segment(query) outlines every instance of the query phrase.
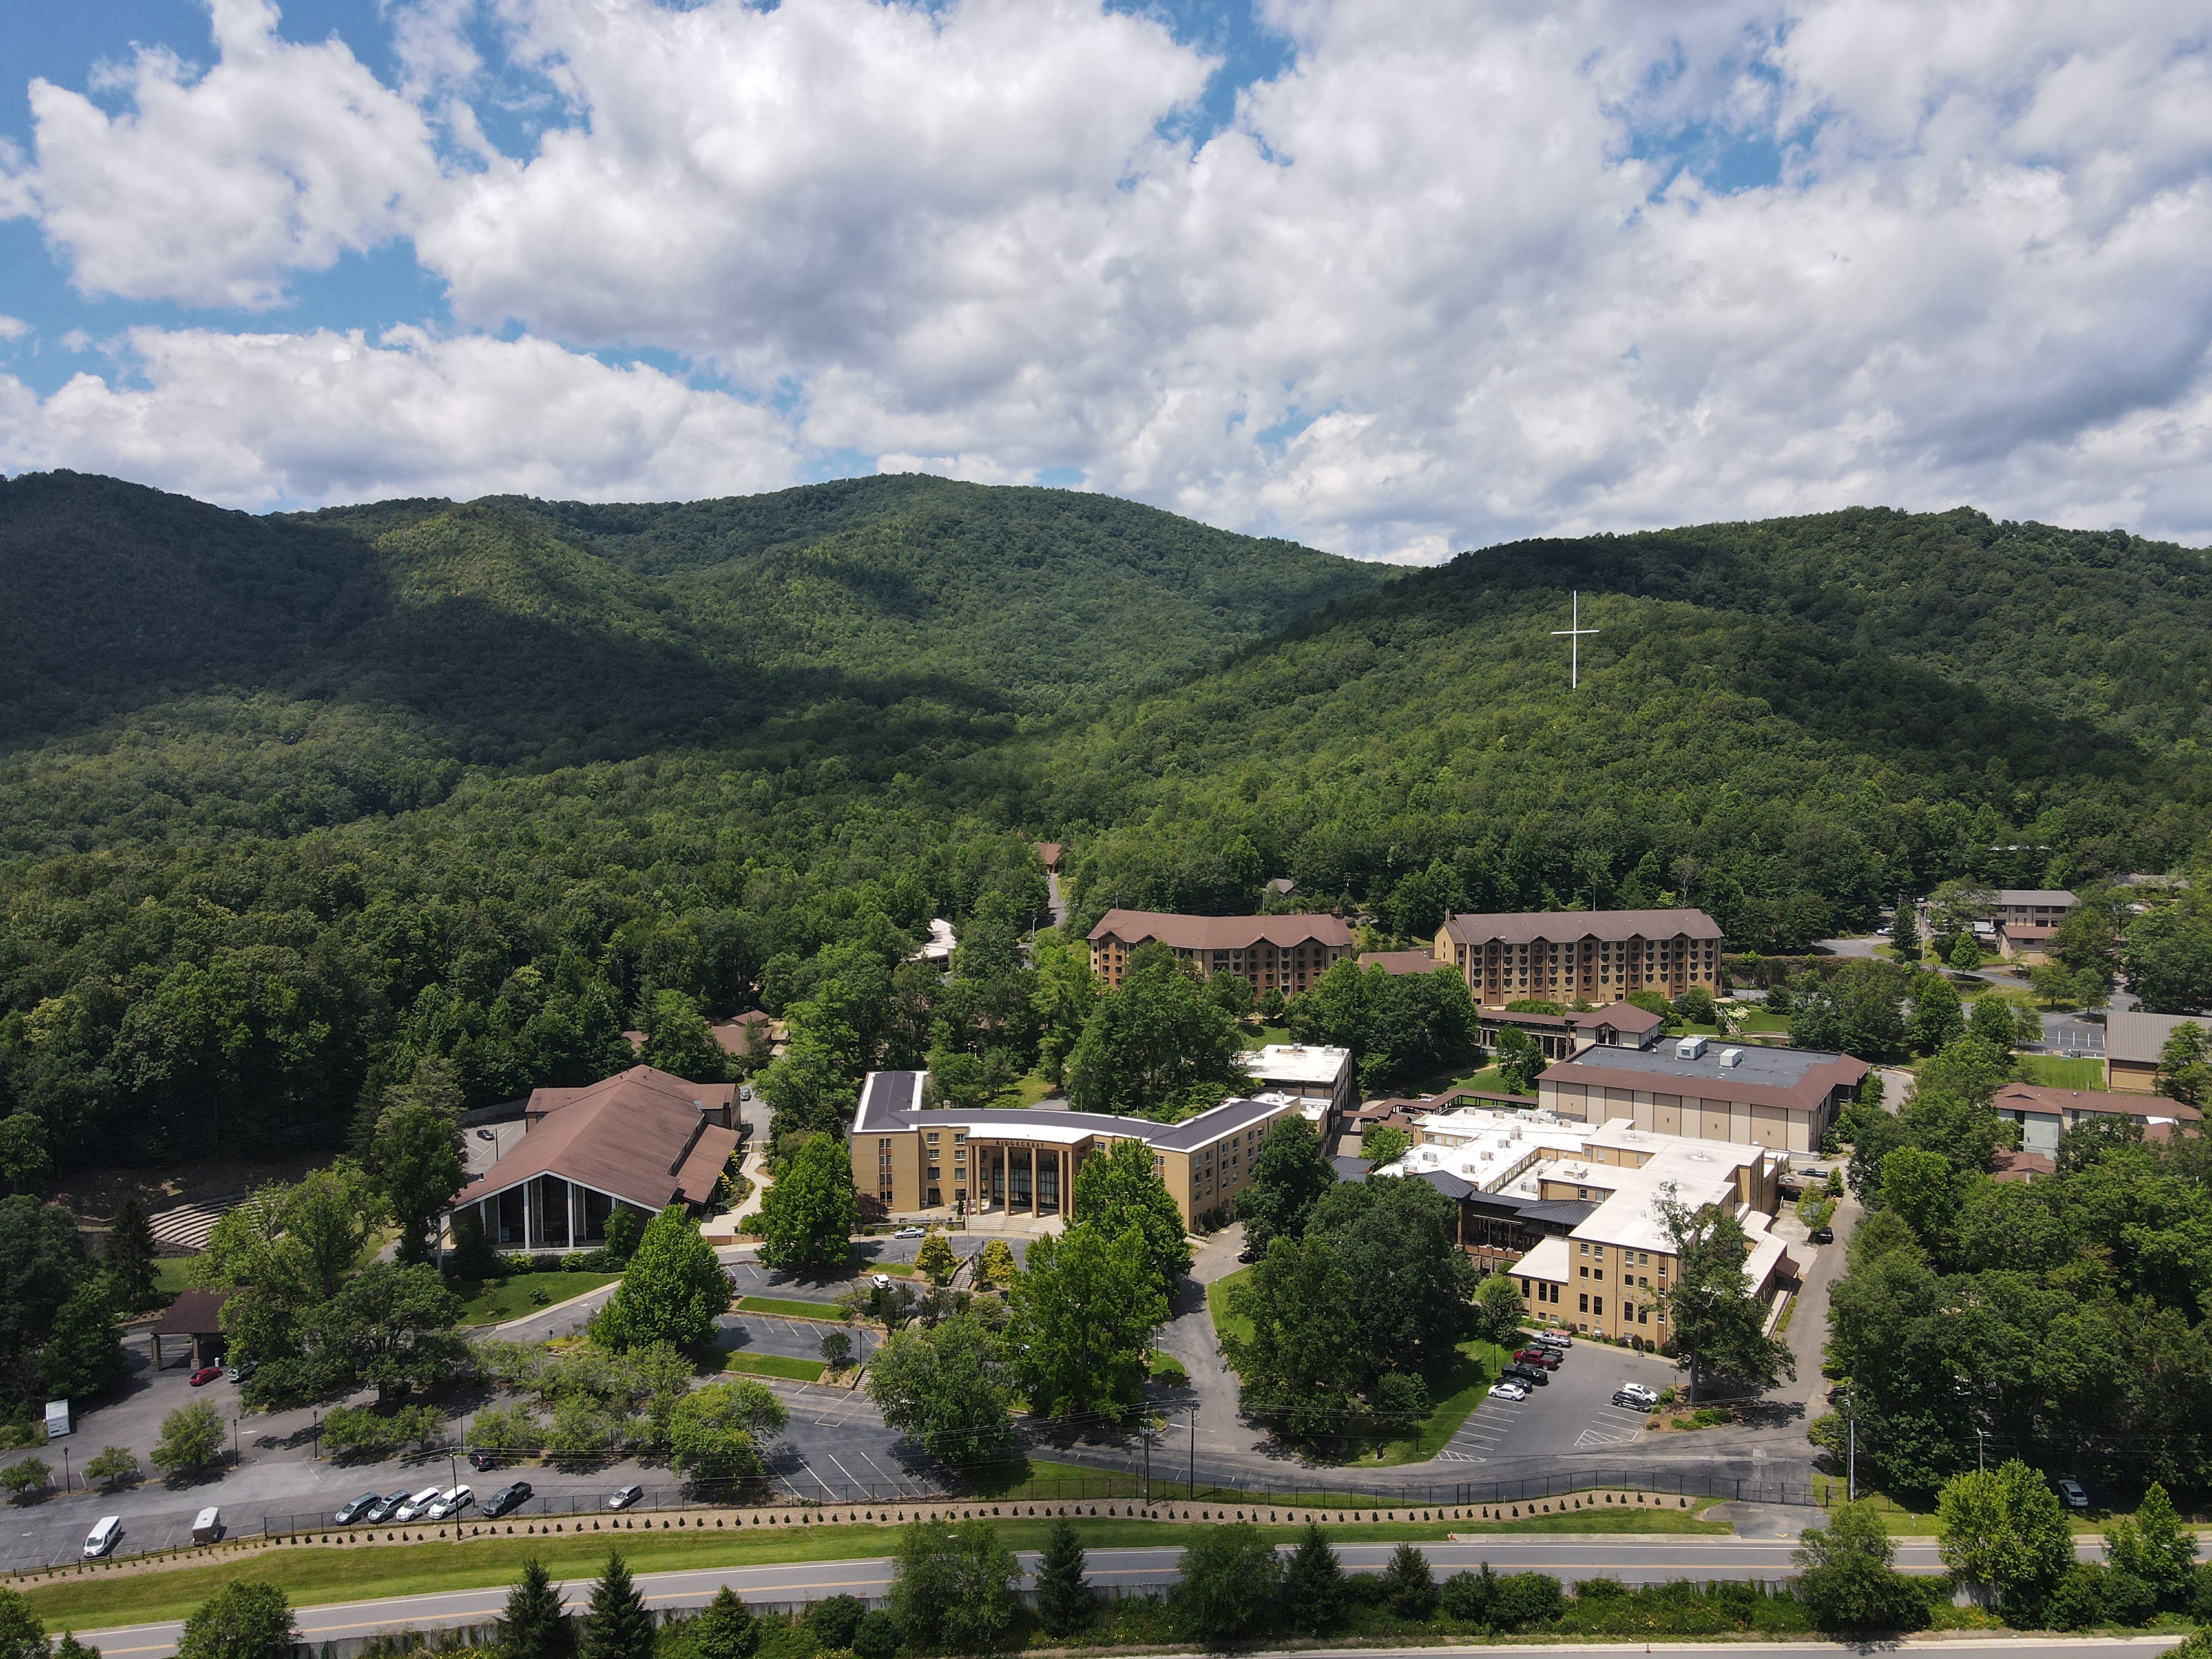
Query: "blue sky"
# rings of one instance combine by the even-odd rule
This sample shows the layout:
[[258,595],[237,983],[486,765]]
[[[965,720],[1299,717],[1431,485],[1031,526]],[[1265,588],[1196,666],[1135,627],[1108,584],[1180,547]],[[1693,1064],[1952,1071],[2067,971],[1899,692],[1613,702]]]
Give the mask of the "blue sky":
[[1904,0],[1725,0],[1673,10],[1607,0],[1535,10],[1498,0],[1285,0],[1102,6],[1098,0],[117,0],[0,13],[0,467],[103,470],[246,507],[503,489],[600,498],[728,493],[884,468],[1111,490],[1217,522],[1372,556],[1426,559],[1500,537],[1885,503],[2128,527],[2201,543],[2212,531],[2212,310],[2199,275],[2212,251],[2212,106],[2203,20],[2135,0],[2064,11],[1954,0],[1938,28]]

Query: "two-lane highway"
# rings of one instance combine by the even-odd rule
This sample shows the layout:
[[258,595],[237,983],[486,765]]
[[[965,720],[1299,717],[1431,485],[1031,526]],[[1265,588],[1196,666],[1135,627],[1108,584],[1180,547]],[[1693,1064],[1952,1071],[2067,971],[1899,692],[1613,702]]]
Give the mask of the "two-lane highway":
[[[1475,1542],[1424,1542],[1421,1547],[1439,1578],[1486,1562],[1501,1571],[1542,1571],[1568,1582],[1605,1576],[1632,1584],[1690,1578],[1779,1581],[1794,1574],[1793,1541],[1701,1535],[1496,1534]],[[799,1602],[842,1593],[866,1597],[885,1594],[894,1569],[890,1557],[870,1557],[840,1561],[686,1570],[638,1576],[639,1589],[656,1609],[701,1607],[726,1584],[750,1602]],[[500,1615],[507,1594],[503,1587],[301,1608],[295,1620],[304,1638],[318,1642],[410,1627],[427,1630],[489,1623]],[[1180,1545],[1092,1549],[1088,1553],[1089,1577],[1101,1587],[1154,1588],[1174,1583],[1181,1556]],[[182,1626],[167,1622],[76,1633],[112,1659],[155,1659],[174,1652]],[[1388,1543],[1343,1542],[1335,1547],[1347,1570],[1380,1572],[1395,1546]],[[1942,1571],[1932,1539],[1899,1539],[1897,1565],[1907,1571],[1932,1573]],[[589,1596],[590,1580],[575,1578],[562,1585],[571,1606],[580,1609]],[[1037,1565],[1034,1553],[1020,1556],[1026,1584]]]

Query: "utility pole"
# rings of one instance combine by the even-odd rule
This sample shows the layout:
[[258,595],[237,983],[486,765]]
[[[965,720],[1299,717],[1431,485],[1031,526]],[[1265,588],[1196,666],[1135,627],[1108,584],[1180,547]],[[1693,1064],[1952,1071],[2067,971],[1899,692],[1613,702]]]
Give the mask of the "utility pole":
[[1978,1443],[1978,1472],[1985,1472],[1985,1431],[1978,1425],[1975,1430]]
[[1148,1418],[1141,1431],[1143,1451],[1143,1489],[1146,1505],[1149,1510],[1152,1501],[1150,1481],[1150,1448],[1156,1431]]
[[1198,1413],[1194,1405],[1189,1409],[1190,1421],[1190,1439],[1189,1466],[1190,1475],[1189,1498],[1194,1502],[1195,1498],[1195,1429]]
[[1845,1400],[1848,1431],[1847,1502],[1856,1502],[1856,1427],[1855,1390],[1846,1389]]

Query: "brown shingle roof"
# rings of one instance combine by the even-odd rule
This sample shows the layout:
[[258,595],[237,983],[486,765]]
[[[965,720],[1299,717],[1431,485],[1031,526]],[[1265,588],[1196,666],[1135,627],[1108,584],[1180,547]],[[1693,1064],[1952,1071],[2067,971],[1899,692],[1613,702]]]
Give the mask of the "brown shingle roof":
[[711,1133],[729,1138],[713,1169],[719,1171],[737,1137],[705,1121],[705,1111],[728,1106],[734,1085],[697,1085],[642,1065],[584,1089],[541,1089],[533,1092],[525,1114],[530,1127],[515,1148],[457,1194],[454,1204],[471,1203],[548,1172],[644,1208],[658,1210],[685,1193],[684,1180],[693,1154]]
[[1517,944],[1542,939],[1548,942],[1589,938],[1615,943],[1631,939],[1661,939],[1681,935],[1717,940],[1723,937],[1722,929],[1705,911],[1692,908],[1528,913],[1472,913],[1455,915],[1445,921],[1443,932],[1456,944],[1476,944],[1495,939]]
[[195,1289],[182,1291],[150,1328],[153,1334],[164,1336],[198,1336],[221,1333],[220,1312],[232,1293],[228,1289],[214,1290]]
[[1252,915],[1214,917],[1111,908],[1087,936],[1093,943],[1114,936],[1132,945],[1152,939],[1176,950],[1224,950],[1247,948],[1263,941],[1283,948],[1312,940],[1330,947],[1344,947],[1354,942],[1352,931],[1340,918],[1327,915]]
[[2049,1114],[2086,1112],[2149,1119],[2154,1117],[2187,1122],[2201,1121],[2203,1115],[2198,1109],[2166,1097],[2150,1095],[2083,1091],[2014,1082],[1998,1090],[1991,1101],[1994,1109]]

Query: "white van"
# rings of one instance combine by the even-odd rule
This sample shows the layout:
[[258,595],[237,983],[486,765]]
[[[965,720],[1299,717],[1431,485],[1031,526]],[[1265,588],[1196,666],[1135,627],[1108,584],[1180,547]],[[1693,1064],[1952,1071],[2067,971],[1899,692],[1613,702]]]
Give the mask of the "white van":
[[206,1544],[220,1540],[223,1529],[218,1508],[211,1506],[198,1511],[193,1524],[192,1537],[195,1543]]
[[104,1557],[113,1549],[122,1531],[119,1516],[110,1515],[100,1518],[87,1537],[82,1551],[83,1559],[93,1559]]
[[410,1496],[394,1513],[391,1519],[399,1522],[411,1522],[422,1516],[441,1496],[443,1490],[432,1485]]

